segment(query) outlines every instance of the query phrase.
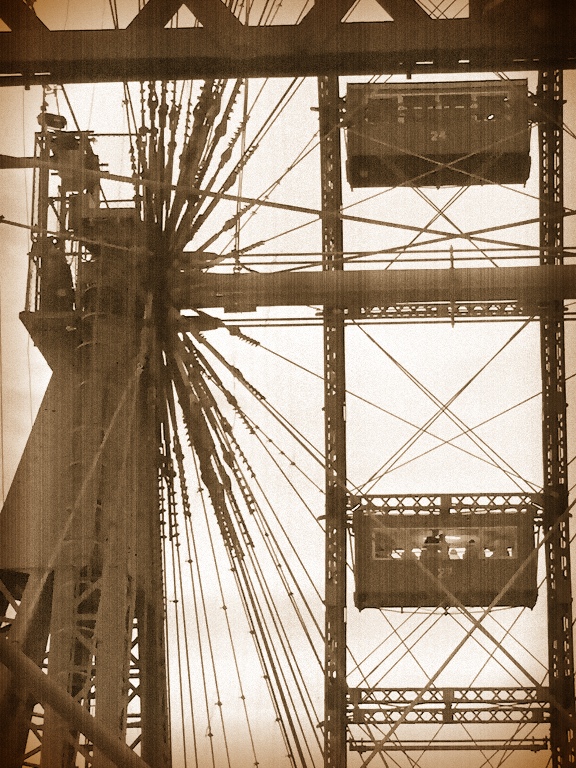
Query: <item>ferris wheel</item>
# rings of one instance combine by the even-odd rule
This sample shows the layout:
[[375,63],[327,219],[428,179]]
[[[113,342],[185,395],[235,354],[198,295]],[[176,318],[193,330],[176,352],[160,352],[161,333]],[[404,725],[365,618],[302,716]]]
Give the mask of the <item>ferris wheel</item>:
[[[571,386],[572,358],[564,355],[564,291],[553,269],[571,263],[572,188],[563,190],[561,144],[574,142],[573,128],[562,117],[562,75],[554,72],[421,77],[219,78],[33,88],[38,113],[33,157],[2,164],[34,168],[27,289],[22,321],[51,369],[51,377],[0,517],[0,585],[4,601],[2,686],[3,760],[8,766],[268,766],[436,766],[438,761],[475,766],[563,766],[574,751],[571,661],[569,499],[566,388]],[[279,3],[262,3],[260,24],[271,25]],[[4,225],[23,223],[17,212]]]

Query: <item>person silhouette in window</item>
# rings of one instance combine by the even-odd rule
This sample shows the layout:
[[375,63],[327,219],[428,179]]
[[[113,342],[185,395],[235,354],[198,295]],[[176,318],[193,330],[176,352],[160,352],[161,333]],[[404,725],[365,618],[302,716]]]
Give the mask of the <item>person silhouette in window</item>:
[[432,529],[431,534],[425,537],[422,555],[425,559],[438,559],[440,555],[442,546],[442,538],[439,529]]
[[470,538],[468,542],[464,555],[464,559],[475,560],[480,559],[480,550],[477,542],[474,538]]

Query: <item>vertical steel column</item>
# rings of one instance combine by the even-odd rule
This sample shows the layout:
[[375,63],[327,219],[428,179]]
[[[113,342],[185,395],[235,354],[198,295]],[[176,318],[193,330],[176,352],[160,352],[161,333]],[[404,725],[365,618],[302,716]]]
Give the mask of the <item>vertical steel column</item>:
[[[551,715],[551,747],[553,768],[562,768],[576,764],[576,748],[573,717],[575,710],[569,522],[567,512],[568,500],[566,411],[563,302],[549,303],[543,310],[540,322],[543,399],[544,521],[545,532],[551,532],[546,544],[547,603],[548,615],[549,682],[552,700]],[[562,71],[540,72],[538,93],[543,114],[539,127],[540,153],[540,258],[543,265],[561,264],[563,243],[562,110]]]
[[[326,491],[325,616],[325,684],[324,763],[327,768],[345,768],[347,748],[346,727],[346,513],[347,506],[346,477],[345,383],[344,321],[342,310],[327,304],[324,309],[325,433]],[[342,269],[343,234],[340,216],[341,202],[341,164],[339,114],[339,89],[337,76],[329,76],[318,79],[322,199],[323,269],[328,271]]]
[[152,340],[149,365],[143,374],[143,385],[141,391],[145,396],[138,405],[139,427],[140,432],[136,447],[137,455],[135,460],[138,477],[137,581],[138,585],[135,607],[138,641],[139,682],[137,691],[140,701],[141,735],[140,739],[141,757],[153,768],[168,768],[172,765],[171,754],[166,649],[165,645],[162,546],[162,534],[157,470],[158,454],[156,427],[157,422],[155,381],[159,378],[158,364],[161,353]]
[[30,260],[29,267],[26,305],[27,309],[36,310],[40,308],[40,295],[39,290],[40,286],[41,272],[48,245],[48,221],[50,172],[48,164],[50,159],[50,134],[44,126],[42,131],[36,134],[35,156],[39,158],[40,164],[35,174],[36,187],[34,191],[37,197],[36,209],[37,213],[35,225],[37,229],[34,238],[33,248],[34,258]]

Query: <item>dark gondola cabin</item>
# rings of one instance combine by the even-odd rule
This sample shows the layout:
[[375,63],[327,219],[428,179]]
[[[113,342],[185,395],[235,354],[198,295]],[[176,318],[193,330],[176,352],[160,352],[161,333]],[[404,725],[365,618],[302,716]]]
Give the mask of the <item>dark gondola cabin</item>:
[[399,185],[420,187],[449,185],[464,186],[479,184],[525,184],[530,168],[529,147],[530,143],[529,102],[526,79],[504,81],[389,84],[348,84],[346,100],[347,151],[347,178],[352,187],[390,187]]
[[534,607],[537,597],[537,577],[535,549],[535,517],[539,512],[537,497],[529,495],[491,495],[482,496],[433,495],[408,497],[390,496],[364,497],[356,499],[353,506],[353,527],[355,538],[355,604],[358,609],[388,607],[432,607],[462,604],[471,607],[486,607],[490,605]]

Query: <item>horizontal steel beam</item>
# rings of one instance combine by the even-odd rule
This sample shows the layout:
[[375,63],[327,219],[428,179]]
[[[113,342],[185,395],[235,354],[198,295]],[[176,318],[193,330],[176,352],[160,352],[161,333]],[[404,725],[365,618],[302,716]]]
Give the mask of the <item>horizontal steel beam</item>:
[[348,313],[349,318],[355,321],[403,322],[426,321],[456,321],[501,320],[507,319],[516,320],[534,316],[538,314],[538,307],[527,303],[521,303],[517,301],[488,301],[482,302],[430,302],[391,304],[381,307],[369,307],[363,308],[355,315]]
[[0,154],[0,169],[32,168],[38,166],[37,158],[33,157],[18,157]]
[[[382,751],[385,753],[395,751],[407,752],[416,751],[420,752],[441,751],[470,751],[474,749],[490,752],[501,751],[531,751],[535,752],[549,749],[548,739],[527,738],[529,739],[510,739],[498,741],[492,740],[477,740],[472,741],[442,740],[434,739],[433,741],[424,739],[414,740],[391,741],[387,743]],[[374,740],[352,739],[349,743],[350,751],[363,752],[372,751],[377,744]]]
[[[443,513],[450,515],[459,513],[474,514],[522,512],[528,510],[542,509],[542,493],[503,493],[490,491],[481,493],[433,493],[399,494],[380,494],[350,495],[351,510],[360,509],[380,514],[411,515],[422,513],[432,514]],[[367,689],[369,694],[385,689]],[[482,689],[460,689],[467,692],[483,690]],[[497,690],[514,690],[510,688]],[[354,689],[361,692],[363,689]]]
[[[448,723],[472,725],[524,723],[531,724],[550,721],[550,708],[547,688],[483,688],[432,688],[423,692],[419,689],[411,688],[404,689],[384,688],[367,689],[355,688],[349,690],[348,722],[352,724],[361,724],[371,726],[392,725],[404,716],[406,725],[424,725]],[[407,707],[412,709],[404,715]]]
[[352,310],[362,307],[381,306],[386,303],[486,301],[520,301],[530,303],[536,307],[560,300],[576,298],[576,265],[497,268],[475,268],[427,270],[357,270],[326,272],[279,272],[248,274],[181,272],[174,278],[171,290],[173,303],[178,309],[223,308],[227,311],[242,312],[252,311],[259,307],[282,306],[324,306]]
[[[350,75],[385,73],[408,74],[446,72],[526,71],[547,68],[576,68],[576,18],[571,3],[538,3],[544,10],[540,13],[533,0],[497,3],[471,2],[470,19],[431,19],[424,13],[400,15],[390,22],[344,23],[338,19],[329,26],[303,21],[299,24],[255,27],[232,22],[215,29],[208,23],[201,28],[169,29],[135,20],[125,29],[89,30],[46,30],[41,24],[17,25],[15,31],[2,33],[0,52],[0,85],[27,85],[37,83],[105,82],[226,77],[314,76],[331,74]],[[13,14],[3,16],[9,25]],[[415,1],[406,0],[405,7]]]

